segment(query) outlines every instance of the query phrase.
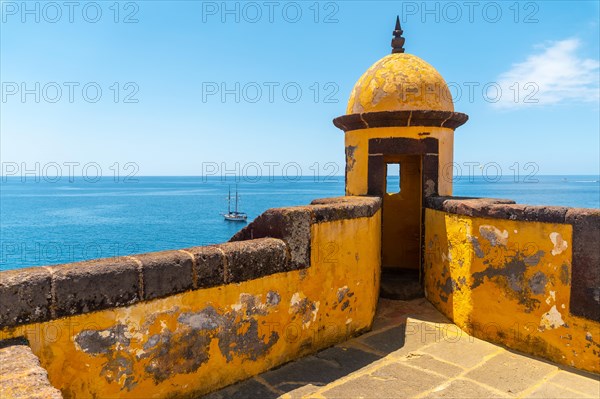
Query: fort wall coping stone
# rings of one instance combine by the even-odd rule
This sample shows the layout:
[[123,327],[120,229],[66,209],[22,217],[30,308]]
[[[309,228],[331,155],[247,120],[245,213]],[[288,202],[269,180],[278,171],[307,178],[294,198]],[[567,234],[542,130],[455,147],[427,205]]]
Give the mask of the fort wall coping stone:
[[[272,238],[263,238],[234,244],[200,247],[94,260],[47,267],[38,267],[16,270],[0,273],[0,327],[11,327],[119,307],[176,294],[198,288],[205,288],[253,279],[286,270],[288,253],[284,241]],[[227,275],[223,270],[231,270]]]

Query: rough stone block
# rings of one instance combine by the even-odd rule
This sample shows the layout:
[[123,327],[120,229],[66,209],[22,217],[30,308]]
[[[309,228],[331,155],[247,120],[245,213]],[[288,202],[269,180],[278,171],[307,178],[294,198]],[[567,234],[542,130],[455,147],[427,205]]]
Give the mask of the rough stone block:
[[139,255],[134,256],[142,265],[143,287],[144,300],[148,300],[175,294],[189,290],[193,288],[193,280],[192,276],[193,262],[192,257],[185,253],[178,251],[166,251]]
[[0,327],[7,327],[21,324],[45,321],[50,319],[51,315],[50,307],[51,305],[51,277],[50,272],[46,269],[41,267],[6,271],[0,273]]
[[487,206],[487,217],[499,219],[516,220],[524,220],[526,206],[518,204],[495,204]]
[[269,209],[257,218],[254,221],[232,237],[229,242],[241,241],[266,237],[277,238],[283,240],[288,246],[290,253],[290,266],[293,270],[305,268],[310,266],[310,243],[311,207],[304,207],[282,208]]
[[195,269],[194,274],[196,281],[194,282],[197,288],[207,288],[225,284],[224,260],[222,251],[217,248],[209,246],[187,248],[185,251],[191,253],[195,259]]
[[67,264],[53,267],[54,275],[56,310],[57,318],[115,307],[128,305],[140,300],[140,276],[138,270],[138,265],[133,259],[119,257]]
[[282,240],[269,238],[258,239],[215,245],[214,247],[222,250],[225,256],[227,268],[226,280],[228,283],[245,281],[262,277],[268,275],[289,270],[289,262],[286,244]]
[[[475,217],[490,217],[489,212],[491,207],[502,205],[515,205],[514,201],[506,199],[483,198],[465,197],[439,196],[433,196],[426,198],[425,203],[427,208],[433,209],[450,213]],[[499,208],[497,212],[501,215],[502,210],[507,213],[509,209],[503,208]],[[514,208],[512,212],[518,212],[518,208]]]
[[553,223],[565,223],[565,216],[569,208],[565,207],[551,206],[526,206],[525,211],[523,216],[524,220],[540,222]]
[[339,198],[331,198],[315,200],[311,202],[311,207],[315,223],[329,222],[338,220],[360,218],[373,216],[381,207],[381,198],[377,197],[343,197]]
[[62,395],[59,390],[53,387],[48,380],[48,376],[46,370],[41,367],[39,360],[27,345],[23,344],[13,344],[5,345],[0,341],[0,398],[28,399],[33,398],[58,399],[62,399]]

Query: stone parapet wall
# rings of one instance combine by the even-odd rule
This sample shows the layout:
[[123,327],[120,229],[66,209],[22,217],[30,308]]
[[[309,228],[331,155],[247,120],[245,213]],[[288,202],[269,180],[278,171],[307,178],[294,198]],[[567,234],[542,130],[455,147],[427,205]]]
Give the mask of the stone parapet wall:
[[0,274],[0,327],[13,327],[24,324],[47,321],[57,318],[66,317],[135,304],[195,289],[206,288],[263,277],[270,274],[292,270],[285,241],[271,238],[263,238],[254,240],[210,246],[87,261],[48,267],[39,267],[7,271]]
[[47,372],[49,381],[67,397],[195,397],[335,344],[370,328],[377,304],[380,270],[381,221],[380,198],[344,197],[316,201],[308,206],[269,210],[224,244],[62,265],[18,270],[0,273],[0,340],[23,339]]
[[537,206],[518,204],[511,200],[501,199],[449,197],[431,197],[426,199],[426,205],[429,209],[433,209],[453,214],[475,217],[511,220],[523,222],[538,222],[558,224],[567,224],[572,226],[572,275],[570,303],[572,314],[595,321],[600,322],[600,209],[576,208],[553,206]]
[[521,205],[509,200],[444,197],[428,198],[425,216],[424,280],[427,299],[462,328],[476,336],[563,364],[598,373],[598,355],[600,351],[600,249],[600,210]]

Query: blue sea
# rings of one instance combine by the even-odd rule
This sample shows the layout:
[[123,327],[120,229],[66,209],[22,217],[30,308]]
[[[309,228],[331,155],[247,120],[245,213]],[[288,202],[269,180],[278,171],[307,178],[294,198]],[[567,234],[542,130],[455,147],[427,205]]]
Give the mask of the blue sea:
[[[248,213],[249,221],[269,208],[309,204],[312,199],[344,195],[344,176],[322,179],[304,177],[298,180],[279,177],[254,181],[243,179],[236,183],[232,177],[225,181],[218,177],[138,177],[136,182],[116,182],[109,177],[93,183],[84,180],[49,182],[22,181],[17,177],[2,178],[0,194],[0,270],[65,263],[97,258],[117,256],[225,242],[245,224],[224,221],[220,213],[227,212],[227,188],[237,186],[240,193],[240,210]],[[460,179],[454,182],[454,195],[508,198],[524,204],[600,208],[600,185],[598,176],[536,176],[537,182],[515,182],[509,177],[493,183],[482,178]]]

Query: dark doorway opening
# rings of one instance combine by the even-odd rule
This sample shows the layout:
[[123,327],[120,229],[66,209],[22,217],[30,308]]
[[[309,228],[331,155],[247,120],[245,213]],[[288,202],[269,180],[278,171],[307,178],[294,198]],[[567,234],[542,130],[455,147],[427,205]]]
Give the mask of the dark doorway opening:
[[383,195],[382,252],[382,273],[381,296],[392,299],[410,299],[424,296],[420,282],[421,213],[422,197],[422,155],[395,155],[393,156],[384,156],[385,168],[385,191]]
[[368,194],[382,197],[382,264],[381,297],[397,299],[408,299],[423,296],[421,259],[424,228],[423,224],[424,210],[423,205],[425,196],[437,196],[439,139],[429,137],[421,139],[402,137],[387,137],[369,139],[368,182]]

